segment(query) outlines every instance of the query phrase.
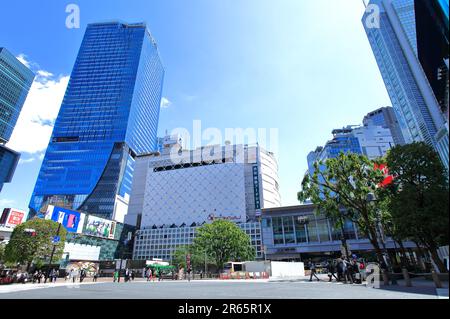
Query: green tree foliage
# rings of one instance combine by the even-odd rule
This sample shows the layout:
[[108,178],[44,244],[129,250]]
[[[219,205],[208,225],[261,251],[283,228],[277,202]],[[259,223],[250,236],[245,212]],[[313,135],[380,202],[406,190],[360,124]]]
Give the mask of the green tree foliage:
[[213,260],[218,270],[222,270],[225,263],[229,261],[247,261],[255,259],[255,250],[251,244],[250,237],[234,223],[224,220],[215,220],[213,223],[204,225],[197,230],[197,233],[193,243],[194,250],[206,252],[207,256]]
[[0,243],[0,264],[5,261],[5,247],[6,245],[2,243]]
[[[56,235],[59,223],[53,221],[35,218],[15,227],[10,240],[6,247],[5,252],[6,261],[11,262],[17,262],[22,264],[26,264],[28,269],[32,262],[39,263],[48,262],[54,246],[52,242],[54,236]],[[55,253],[52,260],[57,260],[61,259],[67,232],[65,228],[61,226],[59,232],[60,241],[56,245]],[[35,237],[25,230],[32,229],[35,231]]]
[[299,201],[303,202],[309,199],[317,206],[316,212],[322,214],[335,221],[338,227],[346,219],[355,223],[363,234],[369,239],[375,250],[379,262],[383,261],[383,255],[379,243],[379,235],[377,231],[377,223],[383,219],[383,212],[379,209],[378,204],[368,201],[369,194],[378,194],[378,186],[384,179],[383,173],[379,170],[374,169],[375,162],[362,155],[351,153],[346,154],[341,153],[338,157],[316,162],[314,172],[311,177],[308,173],[302,181],[302,189],[298,194]]
[[408,238],[425,247],[429,252],[440,271],[445,272],[446,268],[437,253],[437,248],[441,245],[449,245],[449,197],[448,175],[437,154],[431,147],[424,143],[414,143],[402,146],[397,146],[390,150],[386,159],[389,170],[394,177],[394,182],[388,189],[389,209],[397,233],[403,238]]
[[173,265],[179,268],[187,269],[186,260],[186,256],[190,253],[191,267],[193,269],[203,269],[205,264],[205,258],[207,264],[214,263],[205,253],[205,251],[202,251],[193,245],[189,245],[187,246],[179,246],[174,252],[172,260]]

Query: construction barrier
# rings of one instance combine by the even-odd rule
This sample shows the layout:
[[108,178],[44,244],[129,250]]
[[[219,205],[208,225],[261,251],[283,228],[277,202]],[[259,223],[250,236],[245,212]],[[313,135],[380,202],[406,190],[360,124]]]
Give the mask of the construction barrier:
[[270,275],[266,272],[235,272],[233,273],[221,273],[219,277],[222,280],[229,280],[233,279],[233,280],[254,279],[268,279]]

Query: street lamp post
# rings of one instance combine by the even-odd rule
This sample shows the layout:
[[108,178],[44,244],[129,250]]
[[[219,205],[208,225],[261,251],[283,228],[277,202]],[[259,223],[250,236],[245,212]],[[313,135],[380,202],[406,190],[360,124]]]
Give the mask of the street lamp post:
[[[47,271],[47,275],[44,281],[44,283],[46,283],[48,278],[50,274],[50,269],[53,259],[54,254],[56,249],[56,245],[58,241],[60,240],[56,241],[58,239],[61,226],[61,223],[58,223],[58,226],[55,237],[54,238],[52,241],[53,247],[49,262],[49,265]],[[50,281],[51,283],[51,280]]]

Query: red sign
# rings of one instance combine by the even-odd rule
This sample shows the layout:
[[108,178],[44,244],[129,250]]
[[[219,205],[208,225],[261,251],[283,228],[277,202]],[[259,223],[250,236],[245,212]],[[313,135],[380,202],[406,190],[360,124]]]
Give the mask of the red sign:
[[381,171],[385,177],[385,179],[377,186],[381,187],[385,187],[393,183],[393,176],[391,175],[389,175],[389,170],[386,164],[375,164],[373,169],[377,169]]
[[16,226],[22,223],[24,219],[25,213],[13,210],[11,210],[8,221],[9,226],[10,225],[14,225]]

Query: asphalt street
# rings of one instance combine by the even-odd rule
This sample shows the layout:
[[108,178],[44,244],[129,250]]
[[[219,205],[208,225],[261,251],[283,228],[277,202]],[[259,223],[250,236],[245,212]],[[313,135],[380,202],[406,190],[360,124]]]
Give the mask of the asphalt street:
[[391,286],[378,289],[368,288],[363,285],[345,285],[340,283],[316,282],[304,281],[286,282],[251,281],[244,282],[236,281],[170,281],[154,282],[138,281],[126,283],[117,283],[107,282],[75,284],[69,283],[38,285],[29,284],[23,285],[0,286],[0,299],[434,299],[438,298],[436,289],[430,286],[421,286],[407,288],[403,286]]

